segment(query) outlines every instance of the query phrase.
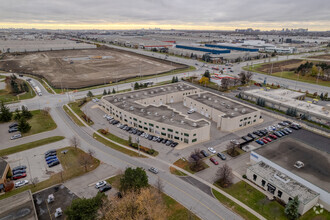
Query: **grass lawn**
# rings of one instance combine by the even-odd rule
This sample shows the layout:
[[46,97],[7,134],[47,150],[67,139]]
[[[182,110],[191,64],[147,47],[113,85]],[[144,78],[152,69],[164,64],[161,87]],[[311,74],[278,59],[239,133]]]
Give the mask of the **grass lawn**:
[[267,197],[262,193],[248,184],[243,181],[237,182],[239,183],[234,184],[227,188],[223,188],[216,184],[215,185],[242,202],[254,210],[259,213],[267,219],[272,220],[276,220],[287,219],[287,218],[284,213],[284,207],[277,202],[275,201],[269,201]]
[[325,209],[323,209],[323,213],[319,214],[316,214],[313,209],[313,208],[311,209],[298,219],[301,220],[329,220],[330,218],[330,212]]
[[29,92],[25,93],[21,95],[16,96],[11,94],[7,84],[6,89],[0,90],[0,102],[3,101],[5,103],[11,102],[15,102],[21,100],[29,99],[35,97],[36,95],[31,86],[30,86],[28,82],[27,84],[29,88]]
[[23,136],[27,136],[43,132],[52,130],[56,128],[57,126],[55,122],[54,122],[52,118],[49,114],[47,115],[43,114],[43,111],[37,110],[33,110],[35,111],[31,111],[31,112],[33,116],[32,118],[28,120],[28,122],[31,126],[31,130],[28,132],[23,134]]
[[77,100],[76,102],[72,102],[68,104],[73,111],[83,120],[89,125],[93,125],[94,123],[94,122],[90,120],[89,122],[86,122],[83,117],[82,117],[84,113],[83,112],[81,109],[82,106],[79,107],[79,101]]
[[169,169],[172,174],[179,176],[186,176],[188,175],[178,170],[173,167],[170,167]]
[[3,156],[15,153],[26,150],[30,149],[44,145],[59,141],[64,139],[64,137],[62,136],[55,136],[43,139],[42,139],[32,142],[24,144],[1,150],[0,151],[0,156]]
[[[191,167],[190,163],[185,159],[184,161],[181,157],[180,159],[174,162],[173,164],[193,174],[196,173],[195,171],[191,170],[190,165]],[[205,162],[202,162],[203,164],[204,169],[201,170],[203,170],[209,167]]]
[[[5,193],[5,194],[0,196],[0,199],[3,199],[24,191],[30,189],[31,189],[32,193],[46,188],[60,183],[86,173],[85,167],[80,164],[80,158],[83,157],[90,158],[89,162],[88,160],[87,172],[91,171],[95,169],[100,165],[100,161],[92,157],[92,158],[86,153],[78,148],[76,149],[72,147],[66,147],[61,149],[57,150],[57,155],[60,162],[63,168],[62,172],[54,174],[48,179],[44,181],[37,183],[35,187],[31,184],[25,186]],[[69,150],[65,155],[60,152],[64,150]]]
[[[110,132],[107,134],[101,134],[111,140],[123,145],[130,147],[129,144],[128,140],[123,139],[113,134],[111,134]],[[159,152],[155,150],[153,154],[150,156],[156,156],[160,153]],[[97,131],[101,133],[102,128]],[[134,141],[134,137],[130,136],[132,137],[132,141]]]
[[[330,87],[330,82],[321,80],[321,79],[318,80],[318,84],[316,81],[317,79],[316,77],[308,76],[301,76],[300,74],[298,78],[298,74],[294,73],[294,71],[284,71],[282,72],[276,72],[272,73],[272,76],[280,77],[292,80],[304,82],[308,83],[321,85]],[[252,66],[247,67],[243,67],[244,70],[251,71],[267,75],[269,75],[268,73],[257,70],[264,64],[257,64]]]
[[225,206],[231,210],[235,212],[241,216],[243,218],[249,220],[258,220],[258,218],[242,207],[226,197],[219,192],[213,189],[212,190],[213,194],[216,198],[217,199]]
[[77,125],[82,127],[85,126],[74,114],[70,111],[68,107],[64,105],[63,108],[65,111],[69,116]]
[[142,155],[139,156],[139,154],[135,152],[122,147],[118,145],[111,143],[113,142],[107,141],[107,140],[103,138],[99,135],[95,133],[94,132],[93,136],[96,140],[100,142],[109,147],[113,148],[113,149],[121,152],[130,156],[137,157],[146,157]]
[[[169,196],[163,193],[162,192],[162,197],[165,204],[167,208],[168,216],[169,214],[168,219],[171,220],[188,219],[195,220],[200,219],[192,213],[187,209],[175,200]],[[122,176],[122,174],[111,177],[111,178],[105,180],[109,183],[115,188],[118,189],[120,188],[120,179]]]

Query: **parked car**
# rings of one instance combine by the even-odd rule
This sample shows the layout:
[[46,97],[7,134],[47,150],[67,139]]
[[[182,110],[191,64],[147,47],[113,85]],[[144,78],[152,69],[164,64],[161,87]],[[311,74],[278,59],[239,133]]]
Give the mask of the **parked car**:
[[295,130],[299,130],[299,127],[293,124],[292,123],[289,127]]
[[220,164],[217,162],[219,161],[217,161],[212,157],[211,156],[210,161],[216,165]]
[[225,154],[221,153],[217,153],[217,156],[223,160],[226,160],[226,158]]
[[148,140],[151,140],[155,137],[153,135],[149,135],[148,138]]
[[48,166],[49,168],[57,165],[61,163],[57,160],[53,161],[52,163],[48,164]]
[[266,129],[262,130],[260,130],[258,131],[264,135],[267,135],[268,134],[268,130]]
[[99,192],[105,192],[109,190],[111,190],[112,186],[111,188],[111,185],[108,185],[108,184],[104,186],[100,188],[99,187]]
[[163,144],[166,144],[168,140],[169,139],[164,139],[160,142]]
[[16,122],[15,122],[11,124],[10,123],[9,128],[18,127],[18,123]]
[[52,156],[56,156],[57,155],[56,152],[51,152],[47,154],[45,154],[45,158]]
[[53,156],[49,156],[45,158],[46,162],[48,161],[57,159],[57,156],[55,155]]
[[54,159],[52,159],[45,162],[48,164],[48,165],[56,161],[58,161],[58,158]]
[[248,133],[247,136],[251,137],[253,139],[258,138],[256,136],[250,133]]
[[20,170],[18,170],[12,171],[13,176],[14,175],[26,173],[26,170],[24,169]]
[[95,188],[99,189],[99,188],[104,186],[108,183],[105,181],[99,181],[101,182],[97,182],[95,185]]
[[186,112],[189,114],[191,114],[195,112],[195,110],[194,109],[190,109],[190,110]]
[[16,134],[10,137],[12,138],[9,139],[14,140],[22,137],[21,133],[17,133],[19,134]]
[[25,165],[21,165],[21,166],[14,167],[12,170],[12,172],[13,172],[17,170],[25,170],[27,167]]
[[18,131],[18,127],[13,127],[9,129],[8,132],[10,133],[17,132]]
[[269,138],[270,137],[273,139],[277,139],[277,136],[273,134],[269,134]]
[[177,146],[179,144],[177,142],[173,142],[170,146],[173,148]]
[[263,138],[264,139],[259,139],[266,144],[269,142],[267,140]]
[[238,140],[234,139],[230,140],[230,142],[236,145],[239,145],[240,144]]
[[19,174],[12,176],[12,179],[15,180],[23,178],[24,178],[28,175],[25,173],[21,174]]
[[263,138],[269,142],[273,141],[268,137]]
[[29,183],[29,181],[27,180],[23,180],[16,182],[15,185],[16,188],[23,186]]
[[216,150],[214,148],[210,147],[209,146],[208,151],[209,151],[214,154],[216,153]]
[[286,128],[283,129],[290,133],[292,133],[292,130],[286,127]]
[[259,140],[254,141],[257,143],[261,145],[264,145],[264,141],[263,143],[262,141],[258,139]]
[[286,135],[287,135],[291,134],[284,129],[282,129],[281,132],[282,132]]
[[157,140],[158,143],[160,143],[164,138],[159,137]]
[[157,168],[152,167],[151,166],[148,170],[153,173],[155,174],[159,174],[157,173],[159,172]]
[[290,125],[293,123],[289,121],[288,121],[282,121]]
[[201,150],[201,154],[205,157],[208,157],[209,155],[205,150]]
[[52,150],[47,150],[49,151],[45,152],[45,155],[51,153],[56,153],[56,150],[54,149],[50,149]]
[[169,146],[174,142],[172,140],[168,140],[165,145],[168,146]]
[[282,138],[280,137],[284,136],[277,131],[275,131],[274,133],[278,138]]
[[264,135],[262,133],[258,131],[255,131],[252,133],[260,137]]

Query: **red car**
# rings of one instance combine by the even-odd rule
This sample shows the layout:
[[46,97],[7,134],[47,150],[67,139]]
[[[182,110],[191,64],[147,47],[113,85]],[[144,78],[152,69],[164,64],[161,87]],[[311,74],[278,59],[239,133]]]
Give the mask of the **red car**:
[[266,145],[268,142],[264,137],[263,139],[261,139]]
[[15,175],[12,177],[14,181],[15,180],[20,179],[26,177],[26,173],[21,173],[23,174],[19,174]]
[[265,139],[269,142],[273,141],[268,137],[263,138]]
[[211,156],[210,161],[216,165],[220,164],[212,157]]
[[277,139],[277,136],[273,134],[269,134],[269,138],[270,137],[274,139]]

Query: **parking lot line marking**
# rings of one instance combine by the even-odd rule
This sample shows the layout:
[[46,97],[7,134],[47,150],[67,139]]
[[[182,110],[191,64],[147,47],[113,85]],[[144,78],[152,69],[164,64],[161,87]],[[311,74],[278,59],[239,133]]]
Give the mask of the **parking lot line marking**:
[[50,219],[52,220],[52,218],[49,208],[48,203],[45,201],[49,215],[50,215]]

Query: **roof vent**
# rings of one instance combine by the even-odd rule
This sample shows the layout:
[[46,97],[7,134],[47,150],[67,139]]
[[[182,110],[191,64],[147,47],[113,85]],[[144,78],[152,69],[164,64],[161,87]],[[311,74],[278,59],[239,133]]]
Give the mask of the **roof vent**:
[[132,111],[134,110],[134,107],[132,106],[131,105],[129,109]]
[[210,101],[213,99],[209,98],[207,99]]
[[221,102],[221,105],[225,105],[225,102]]
[[135,97],[139,97],[139,94],[136,94]]
[[157,116],[158,116],[158,112],[155,112],[154,115]]
[[197,127],[197,123],[193,123],[192,125],[193,127]]
[[130,98],[133,98],[135,96],[131,95],[130,94]]
[[304,167],[304,163],[300,161],[296,161],[294,165],[294,167],[298,168],[299,169],[303,167]]
[[154,94],[154,91],[151,91],[150,94]]
[[145,92],[144,91],[144,95],[147,95],[149,93]]
[[141,109],[140,112],[144,112],[144,109]]
[[218,103],[218,100],[213,101],[216,103]]
[[180,120],[182,121],[179,123],[184,124],[185,123],[184,120]]
[[163,119],[165,120],[166,118],[167,117],[163,115],[162,118]]
[[119,100],[115,99],[114,98],[114,102],[117,102]]
[[236,108],[234,108],[234,111],[238,111],[238,109]]
[[229,115],[234,116],[236,114],[233,112]]
[[227,103],[226,108],[230,108],[230,105],[228,104]]
[[172,118],[169,120],[172,122],[175,120]]
[[123,100],[126,100],[126,96],[123,96]]
[[206,96],[204,94],[203,98],[206,99]]
[[151,112],[147,112],[148,115],[151,115]]
[[246,111],[246,109],[244,107],[241,112],[244,114]]

